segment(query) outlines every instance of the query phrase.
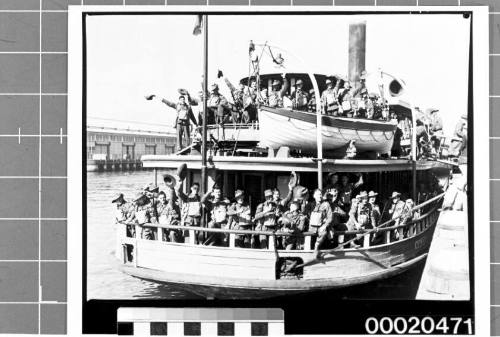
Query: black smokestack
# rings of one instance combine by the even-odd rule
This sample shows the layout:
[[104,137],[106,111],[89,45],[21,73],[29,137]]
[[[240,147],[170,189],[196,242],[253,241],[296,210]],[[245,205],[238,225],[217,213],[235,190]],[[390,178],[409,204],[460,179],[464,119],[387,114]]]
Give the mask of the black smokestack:
[[359,81],[359,77],[362,71],[365,71],[366,37],[366,22],[360,22],[360,23],[349,24],[349,61],[348,78],[351,83],[356,83],[354,82]]

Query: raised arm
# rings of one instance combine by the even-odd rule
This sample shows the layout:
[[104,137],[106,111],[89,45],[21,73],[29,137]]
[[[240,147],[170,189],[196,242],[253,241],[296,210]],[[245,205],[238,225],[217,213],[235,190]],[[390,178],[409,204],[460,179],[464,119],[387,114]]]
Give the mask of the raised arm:
[[182,182],[179,182],[175,187],[175,192],[177,196],[182,202],[186,202],[188,201],[188,197],[182,190],[182,186],[183,186]]
[[200,201],[206,208],[209,201],[209,197],[210,197],[212,192],[210,191],[209,191],[205,193],[202,197]]
[[225,77],[224,76],[224,81],[231,91],[232,92],[236,91],[238,89]]
[[194,105],[197,106],[198,104],[198,100],[192,97],[191,96],[190,94],[186,89],[185,94],[187,97],[187,101],[190,105]]
[[164,98],[161,98],[161,102],[165,104],[171,108],[176,109],[177,107],[177,105],[175,103]]
[[194,125],[198,126],[198,122],[195,117],[193,112],[192,108],[189,108],[188,113],[190,119],[193,123]]
[[283,85],[279,94],[282,99],[288,89],[289,84],[285,74],[282,75],[283,81]]

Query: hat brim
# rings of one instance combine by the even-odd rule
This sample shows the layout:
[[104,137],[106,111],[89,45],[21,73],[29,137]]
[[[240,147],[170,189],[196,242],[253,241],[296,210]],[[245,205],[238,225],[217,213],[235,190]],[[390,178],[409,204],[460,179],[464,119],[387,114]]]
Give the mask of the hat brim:
[[177,170],[177,175],[179,176],[180,180],[184,180],[186,178],[187,174],[187,164],[184,163],[180,165]]
[[141,195],[143,196],[134,199],[134,203],[135,202],[146,199],[147,197],[145,195]]
[[177,182],[177,177],[173,176],[175,175],[168,174],[164,174],[162,177],[164,182],[167,186],[175,186]]

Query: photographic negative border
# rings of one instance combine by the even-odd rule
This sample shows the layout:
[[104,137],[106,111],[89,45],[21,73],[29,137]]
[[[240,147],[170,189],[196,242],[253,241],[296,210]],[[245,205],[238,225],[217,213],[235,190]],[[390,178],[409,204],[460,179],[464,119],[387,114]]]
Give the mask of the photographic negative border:
[[[489,245],[474,245],[474,238],[485,233],[480,227],[478,213],[490,214],[483,205],[476,204],[474,195],[484,194],[486,185],[482,180],[487,179],[487,167],[474,167],[474,146],[484,149],[488,149],[488,140],[484,141],[480,132],[484,130],[486,120],[474,115],[474,111],[481,111],[488,106],[487,93],[484,76],[487,80],[487,68],[479,62],[487,53],[487,49],[478,42],[478,35],[488,27],[482,21],[488,12],[474,7],[418,7],[418,10],[403,7],[373,8],[343,8],[339,10],[315,7],[310,11],[294,8],[274,10],[267,8],[261,9],[254,7],[246,9],[231,7],[220,8],[216,7],[180,8],[166,10],[155,8],[123,8],[100,6],[98,7],[70,8],[69,75],[69,130],[76,131],[72,122],[80,118],[70,113],[83,109],[78,132],[82,135],[80,147],[83,152],[76,162],[69,154],[69,175],[70,189],[68,196],[74,204],[76,192],[82,197],[80,213],[82,224],[82,232],[75,231],[69,237],[70,251],[75,235],[82,235],[80,256],[81,270],[81,308],[83,316],[82,326],[84,333],[114,333],[116,329],[116,308],[125,306],[146,307],[277,307],[285,309],[285,318],[286,332],[296,334],[314,334],[333,333],[320,324],[300,324],[301,321],[316,322],[329,317],[322,313],[304,311],[303,300],[310,297],[320,298],[309,294],[301,297],[301,309],[296,306],[297,298],[250,301],[240,300],[217,300],[209,301],[187,300],[86,300],[86,171],[81,170],[86,166],[85,148],[86,136],[85,123],[86,119],[85,38],[85,16],[90,15],[165,15],[200,14],[204,13],[222,15],[287,15],[292,14],[315,15],[420,14],[471,14],[469,73],[469,131],[474,137],[468,137],[468,182],[469,186],[468,205],[470,286],[471,300],[458,302],[403,300],[374,300],[342,302],[342,312],[336,317],[344,326],[337,333],[365,333],[363,320],[370,316],[381,317],[381,307],[388,310],[383,314],[390,316],[452,316],[451,310],[456,315],[466,312],[472,314],[478,336],[481,331],[489,331],[489,324],[487,330],[483,330],[485,322],[477,325],[480,312],[478,299],[489,301],[489,288],[486,296],[476,283],[478,270],[484,268],[479,259],[489,256]],[[72,189],[73,178],[82,179],[80,189]],[[80,33],[82,38],[79,42],[70,39]],[[73,260],[69,269],[69,275],[73,275],[74,265]],[[74,27],[74,22],[81,22],[80,29]],[[70,148],[77,148],[75,142],[70,142]],[[75,281],[70,277],[70,297],[72,298],[71,282]],[[75,50],[80,52],[81,61],[75,54]],[[489,266],[486,264],[486,272],[489,280]],[[72,141],[77,133],[72,132],[70,136]],[[72,170],[77,165],[81,165],[80,170]],[[76,79],[81,80],[79,91]],[[73,205],[68,208],[73,216]],[[484,277],[485,270],[481,270],[481,277]],[[96,321],[105,323],[96,326]],[[489,323],[489,314],[485,316]],[[75,218],[70,217],[70,224]],[[75,171],[81,175],[74,175]]]

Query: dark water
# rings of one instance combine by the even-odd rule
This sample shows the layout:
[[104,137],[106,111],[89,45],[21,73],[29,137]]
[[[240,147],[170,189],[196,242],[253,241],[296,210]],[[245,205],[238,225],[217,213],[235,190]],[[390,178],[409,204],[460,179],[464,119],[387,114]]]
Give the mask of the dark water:
[[[120,191],[129,200],[147,184],[154,181],[153,171],[131,171],[129,172],[87,172],[87,195],[87,299],[174,299],[178,300],[191,299],[200,299],[199,296],[178,288],[163,284],[145,281],[122,273],[118,268],[118,262],[114,257],[115,241],[115,226],[113,220],[113,205],[111,201],[114,194]],[[388,279],[345,289],[329,291],[328,296],[350,299],[415,299],[425,262],[420,262],[408,272]]]

